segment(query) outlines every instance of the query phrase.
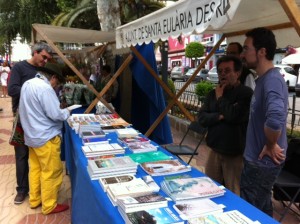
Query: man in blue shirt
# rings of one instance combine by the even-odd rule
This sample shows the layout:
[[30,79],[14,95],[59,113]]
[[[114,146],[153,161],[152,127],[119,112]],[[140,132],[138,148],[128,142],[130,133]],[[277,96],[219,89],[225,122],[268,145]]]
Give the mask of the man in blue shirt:
[[19,106],[20,119],[24,132],[24,140],[29,149],[29,203],[31,208],[35,208],[42,205],[42,213],[47,214],[61,212],[69,208],[68,205],[57,204],[58,192],[62,183],[63,175],[63,167],[60,158],[60,151],[63,121],[69,117],[70,113],[68,109],[60,109],[60,103],[54,89],[58,84],[63,82],[62,72],[57,64],[47,63],[44,67],[40,67],[36,77],[25,82],[22,87],[21,92]]
[[245,151],[244,154],[244,166],[241,178],[241,197],[272,217],[273,211],[271,199],[272,188],[276,179],[280,172],[285,158],[287,146],[286,125],[288,109],[288,91],[287,86],[283,78],[279,72],[274,66],[272,61],[274,57],[276,48],[276,42],[274,34],[269,30],[265,28],[256,28],[246,33],[246,39],[244,43],[242,57],[245,61],[249,69],[254,69],[257,74],[256,86],[251,100],[250,115],[247,130]]

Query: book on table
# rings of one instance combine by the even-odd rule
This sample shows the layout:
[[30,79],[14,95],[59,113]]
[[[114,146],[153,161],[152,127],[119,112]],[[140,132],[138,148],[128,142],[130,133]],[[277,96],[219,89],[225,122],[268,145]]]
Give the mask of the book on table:
[[98,180],[100,178],[104,177],[108,177],[122,175],[136,175],[137,169],[137,168],[121,170],[117,170],[106,172],[97,173],[93,173],[89,167],[87,169],[89,175],[92,181],[93,180]]
[[118,138],[131,137],[138,136],[140,133],[136,130],[133,128],[127,128],[123,129],[116,129],[116,132],[118,136]]
[[114,184],[107,187],[107,194],[111,201],[112,201],[113,205],[116,205],[117,198],[124,196],[138,196],[150,194],[152,193],[152,189],[140,178],[136,178],[132,180],[133,181],[118,183]]
[[222,213],[225,206],[221,204],[217,204],[208,198],[204,199],[199,199],[180,201],[173,205],[174,210],[175,209],[182,219],[187,220],[193,218],[204,216],[211,214]]
[[218,186],[211,178],[204,176],[203,177],[183,178],[174,179],[168,180],[163,180],[161,183],[161,187],[164,192],[174,201],[185,200],[189,199],[204,198],[209,198],[216,197],[224,195],[225,191],[222,187]]
[[121,156],[123,157],[115,157],[106,159],[92,160],[88,160],[88,166],[93,173],[100,173],[116,171],[125,171],[131,169],[137,169],[137,165],[130,157],[126,156]]
[[130,151],[134,153],[139,153],[146,152],[157,151],[157,147],[149,142],[134,142],[130,143],[127,143],[127,145]]
[[164,160],[148,162],[142,163],[140,164],[144,171],[148,173],[149,175],[154,176],[161,176],[165,175],[176,174],[185,172],[189,172],[191,169],[192,168],[188,165],[185,165],[178,160],[176,159],[171,159],[167,160]]
[[115,176],[112,176],[99,178],[99,181],[100,185],[104,191],[105,193],[109,185],[115,184],[118,183],[129,182],[136,178],[135,177],[134,175],[119,175]]
[[117,143],[110,143],[112,144],[106,143],[103,143],[99,144],[94,144],[83,146],[82,145],[82,150],[85,155],[87,158],[92,157],[104,155],[108,155],[123,154],[125,153],[125,149],[120,145]]
[[237,210],[231,210],[233,211],[229,211],[221,213],[211,214],[206,216],[189,219],[188,222],[190,224],[206,224],[210,223],[217,224],[257,224],[261,223],[257,221],[253,221],[239,211]]
[[166,207],[165,208],[161,208],[151,209],[133,212],[128,213],[124,213],[121,209],[118,208],[119,211],[126,224],[140,224],[144,223],[151,224],[149,223],[162,224],[183,224],[184,222],[181,218],[176,215],[170,208]]
[[145,137],[139,136],[134,136],[132,137],[123,137],[119,138],[119,140],[126,144],[128,143],[143,142],[151,142],[151,140]]
[[85,131],[81,132],[81,133],[80,137],[84,139],[89,138],[105,137],[106,135],[106,134],[103,130],[99,130],[97,131]]
[[171,158],[172,157],[168,155],[161,151],[155,151],[151,152],[137,153],[128,155],[132,160],[140,164],[145,162],[156,161],[162,160],[166,160]]
[[125,213],[139,211],[147,209],[151,209],[164,207],[168,207],[168,201],[166,198],[161,195],[157,193],[151,193],[151,194],[139,196],[126,196],[117,198],[117,204]]
[[109,143],[109,141],[106,136],[104,136],[102,137],[85,138],[82,138],[82,144],[85,145],[101,144],[103,143],[104,144]]

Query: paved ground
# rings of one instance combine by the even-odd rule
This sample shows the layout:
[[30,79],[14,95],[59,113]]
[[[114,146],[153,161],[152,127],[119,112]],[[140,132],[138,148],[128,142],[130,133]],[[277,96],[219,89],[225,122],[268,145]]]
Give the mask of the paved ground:
[[[45,216],[41,214],[40,208],[34,209],[30,209],[29,206],[28,199],[21,205],[14,205],[13,200],[16,194],[15,187],[16,189],[15,167],[14,152],[13,147],[8,144],[8,141],[10,136],[13,117],[11,111],[11,98],[0,98],[0,108],[4,108],[4,112],[0,112],[0,224],[55,224],[67,224],[71,223],[70,216],[71,209],[61,213]],[[71,191],[69,177],[64,175],[63,185],[60,191],[59,198],[59,203],[67,203],[71,206]],[[199,169],[199,170],[204,171],[207,154],[207,148],[205,144],[200,147],[198,156],[194,158],[191,164]],[[289,213],[283,223],[286,224],[295,224],[300,223],[298,218],[292,214]],[[172,128],[172,131],[175,142],[179,142],[183,134],[175,129],[177,128]],[[188,139],[189,144],[194,144],[196,138],[189,136]],[[282,207],[278,202],[274,201],[275,208],[281,211]]]

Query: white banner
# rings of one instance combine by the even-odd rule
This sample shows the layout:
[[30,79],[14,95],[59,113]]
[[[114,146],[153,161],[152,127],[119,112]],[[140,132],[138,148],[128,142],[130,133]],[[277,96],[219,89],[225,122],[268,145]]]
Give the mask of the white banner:
[[137,44],[148,43],[151,41],[156,42],[160,39],[163,40],[167,40],[169,36],[176,37],[181,34],[188,35],[195,31],[198,33],[202,33],[210,26],[216,29],[220,28],[225,25],[227,21],[232,19],[241,0],[182,0],[171,6],[162,9],[141,18],[130,23],[124,25],[116,29],[116,43],[118,48],[133,46]]

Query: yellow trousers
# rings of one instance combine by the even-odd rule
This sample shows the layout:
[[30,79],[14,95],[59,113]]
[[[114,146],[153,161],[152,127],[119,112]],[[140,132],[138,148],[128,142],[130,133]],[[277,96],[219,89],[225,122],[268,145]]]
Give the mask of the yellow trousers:
[[40,147],[36,148],[29,147],[29,201],[30,207],[36,207],[42,204],[42,214],[48,214],[57,206],[58,192],[62,183],[63,175],[63,166],[60,157],[60,151],[61,139],[58,135],[50,140],[44,145]]

